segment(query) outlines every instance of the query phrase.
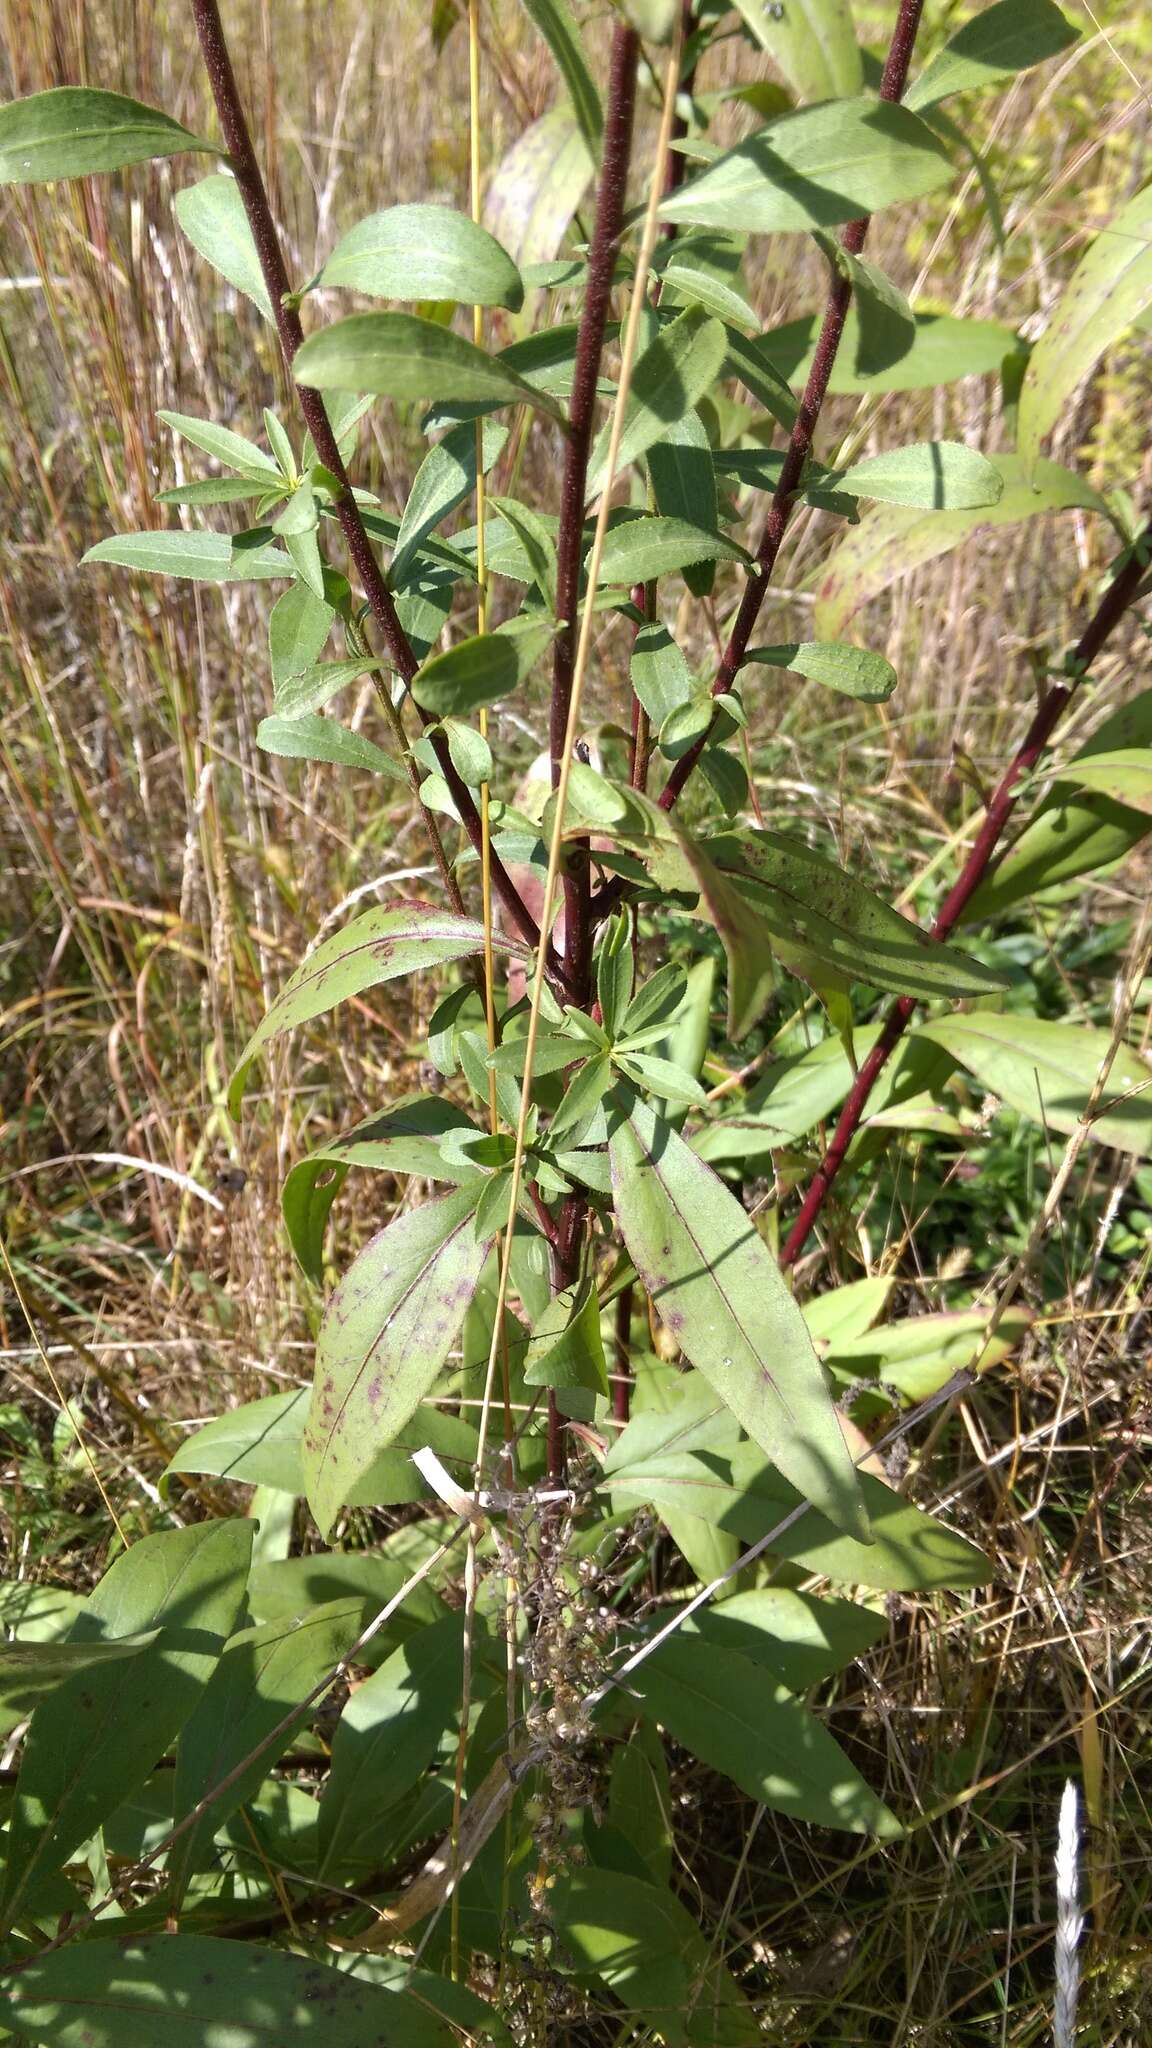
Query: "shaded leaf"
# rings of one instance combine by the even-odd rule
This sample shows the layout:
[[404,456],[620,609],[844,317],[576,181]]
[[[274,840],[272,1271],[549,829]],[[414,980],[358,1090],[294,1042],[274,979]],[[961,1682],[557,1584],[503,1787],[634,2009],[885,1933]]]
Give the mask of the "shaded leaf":
[[606,1362],[600,1329],[600,1313],[595,1287],[588,1278],[558,1293],[534,1325],[524,1361],[523,1377],[526,1385],[556,1388],[583,1387],[606,1397],[609,1391]]
[[175,2048],[277,2048],[323,2025],[326,2048],[366,2048],[375,2041],[393,2048],[452,2048],[453,2032],[421,2003],[401,1992],[378,1988],[327,1964],[282,1950],[200,1934],[168,1934],[78,1942],[31,1960],[0,1994],[0,2018],[36,2041],[68,2048],[157,2048],[158,2039]]
[[839,99],[777,118],[718,158],[660,206],[662,220],[730,229],[735,223],[745,232],[804,232],[841,223],[926,194],[953,176],[950,158],[927,125],[901,107],[863,97]]
[[[466,423],[454,429],[429,451],[417,472],[399,526],[389,577],[394,588],[400,584],[422,541],[475,490],[477,470],[477,437],[474,423]],[[486,422],[483,431],[483,467],[486,475],[502,451],[507,439],[507,430],[493,422]]]
[[293,1249],[306,1275],[318,1285],[323,1273],[323,1239],[329,1211],[352,1166],[459,1182],[468,1178],[471,1170],[442,1156],[442,1140],[449,1131],[476,1129],[465,1113],[446,1097],[412,1095],[357,1125],[347,1136],[318,1149],[292,1167],[283,1184],[281,1198],[284,1220]]
[[185,1816],[249,1756],[248,1768],[220,1793],[174,1844],[167,1858],[173,1908],[178,1911],[191,1876],[211,1859],[213,1838],[234,1811],[252,1798],[278,1758],[291,1746],[309,1710],[285,1727],[279,1726],[351,1647],[360,1631],[359,1603],[348,1600],[326,1605],[300,1620],[280,1620],[244,1630],[229,1641],[180,1737],[176,1758],[174,1812]]
[[[972,375],[998,373],[1007,358],[1020,358],[1024,350],[1014,330],[993,322],[929,313],[915,314],[915,338],[909,349],[882,369],[864,369],[867,347],[866,324],[858,307],[851,306],[827,389],[834,396],[932,388]],[[816,314],[770,329],[758,338],[762,355],[791,386],[802,388],[808,377],[821,318]]]
[[851,1464],[801,1313],[764,1242],[730,1191],[649,1106],[634,1101],[625,1115],[618,1115],[609,1143],[617,1219],[628,1250],[664,1324],[764,1451],[837,1523],[866,1538],[867,1526]]
[[1147,813],[1152,812],[1152,748],[1134,747],[1096,754],[1077,762],[1058,772],[1056,781],[1069,781],[1086,790],[1098,792],[1132,808]]
[[332,1745],[331,1767],[319,1809],[319,1868],[321,1877],[353,1879],[372,1865],[382,1816],[417,1782],[435,1756],[458,1704],[461,1677],[462,1623],[455,1615],[421,1630],[388,1657],[377,1671],[351,1695],[341,1716]]
[[[690,413],[716,380],[726,355],[727,343],[724,325],[692,306],[658,333],[636,361],[625,409],[616,463],[617,471],[629,465]],[[610,481],[607,465],[612,425],[605,421],[590,455],[587,496],[598,496]]]
[[804,1692],[844,1668],[889,1632],[885,1613],[825,1594],[818,1597],[778,1587],[764,1587],[731,1595],[718,1604],[703,1608],[684,1624],[684,1635],[702,1638],[704,1643],[735,1651],[761,1667],[793,1693]]
[[598,1981],[662,2040],[695,2048],[751,2048],[761,2038],[755,2016],[731,1976],[714,1958],[707,1941],[683,1905],[667,1890],[620,1871],[567,1865],[548,1894],[550,1915],[579,1977]]
[[908,89],[904,103],[914,110],[925,108],[954,93],[984,89],[1033,66],[1069,47],[1079,39],[1079,32],[1050,0],[997,0],[962,25]]

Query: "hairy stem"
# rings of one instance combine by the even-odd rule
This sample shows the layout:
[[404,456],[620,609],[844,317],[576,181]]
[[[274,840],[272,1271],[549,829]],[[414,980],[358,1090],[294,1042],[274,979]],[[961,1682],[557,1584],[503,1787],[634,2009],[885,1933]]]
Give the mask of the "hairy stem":
[[[1037,764],[1073,696],[1075,685],[1049,689],[988,805],[981,828],[954,883],[930,928],[934,939],[946,940],[960,919],[973,894],[985,878],[1018,799],[1020,782]],[[781,1265],[790,1266],[799,1256],[842,1166],[876,1082],[918,1008],[914,998],[903,997],[891,1006],[878,1041],[859,1069],[841,1111],[832,1140],[810,1184],[781,1253]],[[1072,668],[1079,675],[1091,664],[1134,600],[1146,573],[1152,534],[1151,523],[1131,548],[1072,653]]]
[[[579,585],[588,466],[600,369],[631,156],[639,39],[634,29],[621,23],[613,32],[603,148],[584,304],[578,331],[557,540],[557,617],[564,622],[555,644],[550,715],[551,776],[554,788],[559,782],[571,696],[577,642]],[[585,854],[572,862],[563,876],[565,911],[565,964],[578,1002],[587,1003],[591,964],[591,887],[589,862]]]
[[[198,37],[226,144],[273,308],[282,353],[289,370],[304,337],[298,311],[290,302],[292,286],[241,100],[216,0],[191,0]],[[419,666],[362,520],[322,395],[309,387],[297,386],[301,408],[321,462],[335,474],[342,488],[335,509],[356,573],[395,667],[405,683],[410,683]],[[433,740],[439,765],[469,839],[478,853],[483,843],[482,821],[475,801],[453,765],[445,741],[437,735]],[[500,858],[491,854],[491,879],[513,928],[531,945],[538,943],[539,930]],[[453,908],[462,913],[463,902],[434,817],[422,804],[424,820]],[[559,980],[567,982],[561,965],[552,954],[548,964]],[[425,726],[435,722],[417,706]]]

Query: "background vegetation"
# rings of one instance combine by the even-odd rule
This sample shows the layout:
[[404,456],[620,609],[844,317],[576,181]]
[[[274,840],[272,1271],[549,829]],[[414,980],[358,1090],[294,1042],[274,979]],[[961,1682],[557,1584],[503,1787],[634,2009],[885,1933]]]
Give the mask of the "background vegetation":
[[[181,168],[157,163],[132,178],[6,193],[0,218],[0,454],[5,480],[0,957],[0,1204],[10,1269],[0,1303],[5,1584],[92,1586],[116,1538],[169,1526],[229,1499],[226,1488],[158,1491],[159,1473],[192,1423],[308,1378],[316,1303],[288,1255],[277,1189],[293,1159],[418,1081],[416,1049],[440,991],[434,974],[374,991],[302,1033],[263,1069],[240,1135],[222,1107],[229,1064],[303,948],[350,904],[433,888],[428,850],[411,803],[255,751],[254,729],[271,704],[263,596],[76,573],[80,554],[106,533],[160,525],[173,452],[160,407],[250,424],[262,403],[291,403],[269,329],[193,255],[170,213]],[[780,2043],[1026,2043],[1045,2039],[1051,2005],[1052,1846],[1063,1780],[1078,1777],[1087,1810],[1084,2041],[1135,2045],[1151,2034],[1148,1389],[1152,1168],[1087,1146],[1025,1289],[1031,1327],[918,1460],[908,1484],[991,1551],[994,1582],[970,1596],[892,1598],[887,1639],[822,1694],[827,1720],[903,1813],[933,1817],[899,1844],[859,1848],[756,1809],[684,1754],[673,1774],[682,1891]],[[1022,678],[1076,636],[1111,551],[1100,523],[1075,512],[985,533],[880,597],[866,613],[867,637],[901,676],[891,704],[860,707],[772,678],[747,691],[755,787],[773,825],[818,806],[843,858],[920,916],[1029,716]],[[1148,179],[1150,31],[1139,10],[1097,16],[1069,0],[1082,42],[969,112],[1000,202],[995,220],[976,176],[877,221],[868,254],[925,304],[1038,332],[1091,231]],[[238,72],[296,274],[311,275],[341,227],[377,205],[418,197],[467,204],[466,44],[448,6],[249,3],[229,10]],[[957,1089],[955,1131],[910,1139],[848,1174],[798,1274],[801,1288],[890,1275],[902,1313],[966,1306],[1022,1252],[1061,1148],[1039,1125],[1002,1110],[973,1084]],[[1151,1039],[1146,849],[1117,869],[1049,891],[981,948],[1044,1016],[1107,1023],[1117,979],[1137,976],[1134,1040]],[[5,98],[80,80],[130,92],[203,131],[210,116],[189,20],[171,4],[7,3]],[[1142,328],[1117,348],[1049,451],[1147,507],[1152,363]],[[936,392],[832,401],[822,435],[857,450],[949,435],[990,452],[1006,444],[996,380],[976,377]],[[492,162],[553,95],[552,61],[519,10],[485,9],[485,142]],[[825,283],[819,257],[786,238],[753,243],[748,289],[767,326],[818,307]],[[1062,758],[1148,678],[1147,637],[1135,619],[1116,637],[1058,741]],[[398,514],[419,456],[418,408],[375,407],[359,475]],[[818,515],[796,524],[763,637],[790,640],[829,536]],[[629,649],[618,625],[599,644],[589,724],[620,714]],[[343,1253],[379,1226],[396,1191],[373,1175],[344,1195]],[[500,758],[528,767],[547,742],[544,699],[535,714],[493,717]],[[783,992],[766,1025],[764,1057],[794,1050],[823,1027]],[[354,1549],[411,1520],[409,1511],[351,1511],[343,1540]],[[644,1555],[649,1593],[674,1591],[684,1567],[654,1532]],[[304,1510],[260,1532],[270,1558],[314,1541]],[[710,1082],[735,1064],[717,1003]],[[937,4],[926,15],[925,50],[964,12]],[[861,34],[879,43],[887,10],[860,5]],[[571,2040],[616,2038],[593,2017]],[[723,49],[700,87],[725,82]]]

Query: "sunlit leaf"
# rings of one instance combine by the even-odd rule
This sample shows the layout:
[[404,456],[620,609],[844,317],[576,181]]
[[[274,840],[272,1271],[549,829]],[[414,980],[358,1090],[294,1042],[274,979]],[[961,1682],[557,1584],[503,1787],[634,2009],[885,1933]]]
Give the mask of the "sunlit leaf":
[[360,221],[341,238],[315,282],[318,287],[349,287],[374,297],[409,301],[442,300],[517,310],[523,301],[523,286],[515,264],[493,235],[454,208],[422,204],[394,206]]
[[224,279],[254,303],[267,320],[274,321],[275,315],[260,265],[259,256],[236,180],[228,175],[215,174],[176,193],[173,205],[180,228],[196,250]]
[[152,158],[164,158],[188,151],[218,153],[217,146],[193,134],[164,113],[114,92],[65,86],[0,105],[0,184],[36,183],[114,170]]

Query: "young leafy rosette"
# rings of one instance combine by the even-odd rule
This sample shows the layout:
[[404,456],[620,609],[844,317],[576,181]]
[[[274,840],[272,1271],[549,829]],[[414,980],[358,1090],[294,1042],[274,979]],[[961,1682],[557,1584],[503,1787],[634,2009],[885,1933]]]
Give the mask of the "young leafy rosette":
[[801,1312],[768,1249],[736,1198],[665,1120],[646,1103],[622,1095],[617,1099],[610,1144],[613,1197],[623,1239],[660,1319],[746,1431],[787,1478],[838,1528],[866,1542],[869,1526],[852,1461]]

